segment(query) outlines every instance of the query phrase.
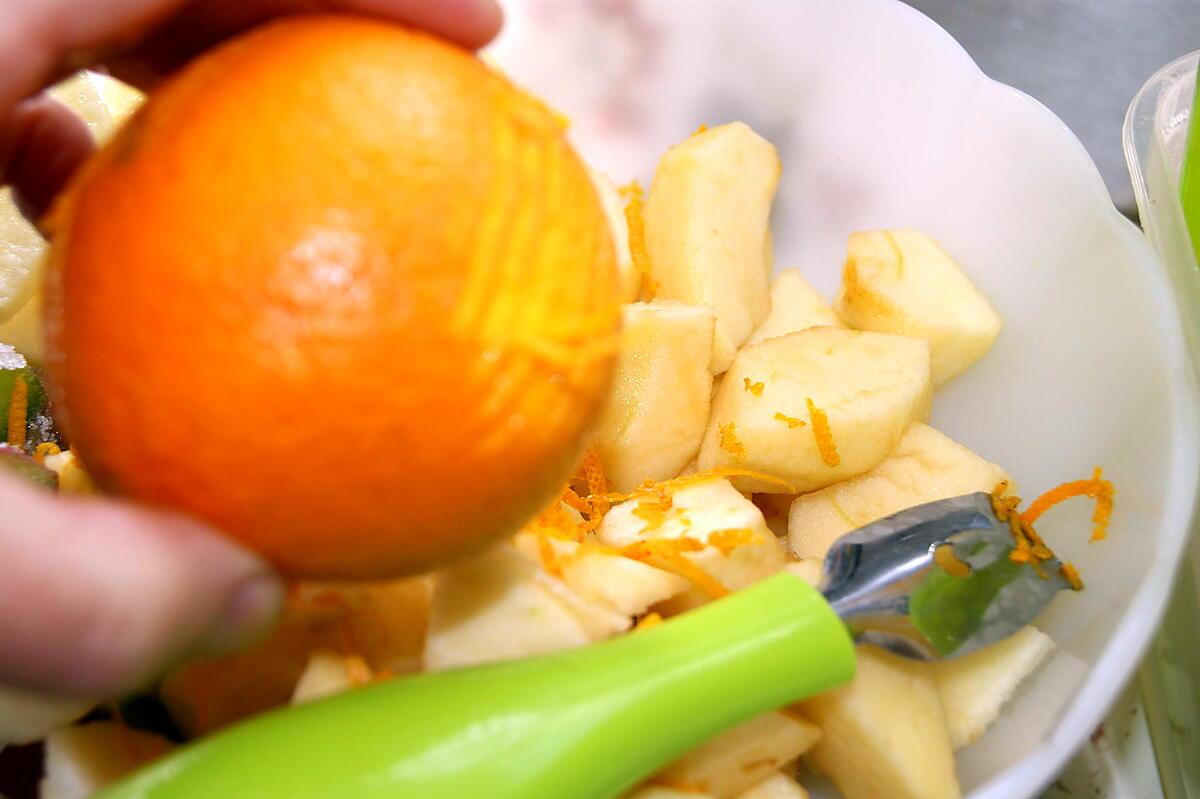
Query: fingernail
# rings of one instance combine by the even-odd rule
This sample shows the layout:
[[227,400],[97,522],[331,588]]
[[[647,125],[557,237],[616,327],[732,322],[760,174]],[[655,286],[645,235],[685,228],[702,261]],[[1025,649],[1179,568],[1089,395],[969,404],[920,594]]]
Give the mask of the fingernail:
[[268,573],[260,573],[243,582],[232,592],[222,613],[209,634],[201,643],[203,654],[212,655],[224,654],[244,647],[262,636],[270,627],[279,615],[284,594],[282,582],[276,577]]

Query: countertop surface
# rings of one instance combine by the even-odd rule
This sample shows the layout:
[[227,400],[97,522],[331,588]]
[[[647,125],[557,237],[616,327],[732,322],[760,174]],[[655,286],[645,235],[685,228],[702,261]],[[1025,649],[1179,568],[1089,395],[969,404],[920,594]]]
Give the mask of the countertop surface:
[[1139,88],[1159,68],[1179,56],[1200,48],[1200,0],[905,0],[937,21],[962,44],[989,76],[1023,90],[1053,110],[1078,135],[1101,170],[1116,205],[1129,215],[1136,211],[1121,144],[1121,131],[1126,109]]

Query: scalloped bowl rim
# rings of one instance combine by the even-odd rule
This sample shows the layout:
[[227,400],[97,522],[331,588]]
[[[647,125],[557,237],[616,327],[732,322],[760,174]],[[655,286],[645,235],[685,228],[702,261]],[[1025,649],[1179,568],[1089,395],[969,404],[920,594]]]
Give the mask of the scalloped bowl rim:
[[1147,571],[1136,585],[1100,655],[1090,667],[1083,682],[1041,746],[983,781],[969,794],[972,799],[1008,799],[1032,796],[1050,783],[1101,722],[1138,665],[1162,616],[1196,511],[1197,475],[1200,470],[1200,395],[1185,344],[1183,320],[1164,265],[1141,232],[1113,206],[1098,169],[1075,134],[1055,114],[1031,96],[987,76],[964,49],[947,31],[916,9],[895,0],[844,0],[833,13],[853,13],[855,7],[882,15],[894,14],[916,22],[924,47],[941,49],[967,74],[973,90],[1014,99],[1024,108],[1021,112],[1049,124],[1038,145],[1055,150],[1055,156],[1070,164],[1072,179],[1087,190],[1087,214],[1103,222],[1106,240],[1123,248],[1124,262],[1135,268],[1156,313],[1157,341],[1162,344],[1166,384],[1170,392],[1170,429],[1174,440],[1169,462],[1154,556]]

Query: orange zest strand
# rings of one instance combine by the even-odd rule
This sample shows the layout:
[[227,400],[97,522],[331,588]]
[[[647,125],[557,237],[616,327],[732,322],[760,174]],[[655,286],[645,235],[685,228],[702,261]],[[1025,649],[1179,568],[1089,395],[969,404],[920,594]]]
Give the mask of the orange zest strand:
[[581,513],[586,513],[590,510],[587,502],[574,490],[569,486],[565,488],[560,500],[568,506]]
[[952,546],[946,544],[935,548],[933,557],[934,563],[945,572],[955,577],[967,577],[971,572],[969,565],[960,560],[955,554]]
[[1074,565],[1068,562],[1063,562],[1059,569],[1059,574],[1069,583],[1073,590],[1078,591],[1082,590],[1084,586],[1078,571]]
[[374,676],[372,671],[363,658],[358,655],[350,655],[345,657],[344,662],[348,678],[353,686],[360,686],[365,685],[373,681]]
[[632,631],[634,632],[651,628],[660,624],[664,621],[663,617],[657,612],[650,612],[638,620]]
[[643,189],[636,180],[620,188],[621,195],[627,199],[624,211],[628,229],[631,260],[635,269],[641,275],[640,300],[653,300],[659,286],[651,277],[650,262],[645,239],[645,227],[643,211]]
[[1009,482],[1005,480],[997,484],[992,493],[991,503],[998,520],[1007,523],[1014,541],[1014,547],[1008,557],[1014,563],[1031,565],[1043,579],[1047,577],[1039,564],[1055,557],[1053,553],[1029,523],[1023,520],[1016,510],[1021,502],[1019,498],[1007,494]]
[[723,555],[727,556],[736,548],[757,543],[761,540],[759,535],[749,528],[731,528],[711,532],[707,538],[707,543],[720,551]]
[[569,563],[581,558],[591,555],[599,555],[617,557],[622,556],[620,549],[599,543],[593,540],[585,540],[576,548],[574,553],[568,557],[563,559],[564,563]]
[[765,386],[764,382],[753,381],[748,377],[744,377],[743,380],[745,390],[755,396],[761,396]]
[[19,375],[14,378],[7,418],[7,444],[14,447],[23,448],[26,440],[26,425],[28,406],[28,387],[24,379]]
[[806,398],[806,402],[813,429],[813,434],[823,461],[827,467],[836,467],[841,463],[826,413],[821,409],[817,407],[811,398]]
[[800,419],[786,415],[781,412],[776,412],[773,418],[786,424],[790,428],[796,428],[806,426],[806,422]]
[[701,134],[705,132],[709,129],[707,125],[702,122],[697,129],[691,134],[693,136]]
[[[1106,535],[1106,528],[1111,516],[1114,491],[1112,483],[1102,478],[1102,470],[1097,466],[1090,479],[1065,483],[1047,492],[1036,500],[1022,513],[1017,512],[1021,499],[1008,494],[1008,481],[1001,481],[993,490],[991,500],[993,509],[998,519],[1008,524],[1014,539],[1014,547],[1008,557],[1013,563],[1030,565],[1042,579],[1050,579],[1041,565],[1056,557],[1033,527],[1033,522],[1051,507],[1072,497],[1087,496],[1098,500],[1092,521],[1095,527],[1090,541],[1102,540]],[[1081,591],[1084,586],[1077,568],[1069,562],[1062,562],[1058,568],[1058,573],[1074,591]]]
[[557,552],[551,540],[545,536],[539,535],[537,538],[539,559],[545,572],[555,577],[563,577],[563,568]]
[[1033,501],[1025,511],[1021,513],[1021,521],[1031,525],[1048,509],[1072,497],[1086,496],[1096,500],[1096,507],[1092,517],[1093,531],[1090,541],[1102,541],[1107,535],[1107,529],[1111,516],[1115,491],[1112,482],[1103,479],[1101,467],[1096,467],[1091,478],[1064,483],[1046,492]]
[[735,423],[730,422],[719,426],[719,447],[734,456],[739,462],[744,460],[746,456],[746,451],[745,446],[741,443],[737,437]]
[[661,490],[673,492],[690,485],[716,479],[742,477],[775,485],[782,489],[779,493],[792,494],[797,493],[794,486],[784,479],[767,473],[743,468],[726,466],[702,471],[664,481],[647,481],[631,492],[606,494],[604,498],[610,503],[617,503],[655,494]]
[[708,788],[703,784],[666,779],[659,777],[655,777],[646,782],[648,785],[660,787],[678,793],[708,795]]
[[647,523],[644,532],[656,529],[666,522],[667,516],[673,506],[673,498],[666,488],[660,484],[655,493],[642,496],[637,499],[637,506],[632,510],[633,515],[641,519]]
[[608,492],[608,483],[600,457],[593,446],[586,453],[581,467],[588,494],[586,500],[588,505],[586,529],[595,530],[612,505],[607,498]]
[[730,593],[727,588],[685,556],[686,552],[694,552],[703,549],[704,545],[694,539],[682,538],[678,539],[654,539],[634,542],[622,548],[620,553],[625,557],[677,574],[692,583],[713,598],[720,598]]
[[582,468],[588,488],[589,495],[604,494],[608,489],[608,483],[603,466],[598,454],[594,448],[589,448],[584,457]]
[[726,466],[703,471],[688,476],[674,479],[677,483],[695,482],[721,477],[731,478],[742,477],[772,484],[784,489],[777,493],[793,494],[797,493],[795,487],[785,479],[768,473],[744,468]]
[[34,451],[33,458],[38,464],[44,464],[45,457],[61,454],[61,450],[58,445],[52,442],[44,442],[37,445]]
[[581,540],[586,532],[583,528],[585,523],[579,523],[567,513],[560,501],[556,500],[526,525],[524,529],[531,533],[556,539],[577,541]]

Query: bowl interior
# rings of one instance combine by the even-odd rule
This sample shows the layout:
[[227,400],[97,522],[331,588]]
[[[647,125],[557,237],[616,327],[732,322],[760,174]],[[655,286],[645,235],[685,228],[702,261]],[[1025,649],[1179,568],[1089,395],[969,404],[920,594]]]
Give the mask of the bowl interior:
[[514,4],[494,55],[506,72],[570,116],[573,136],[585,158],[620,182],[636,177],[648,184],[659,154],[702,124],[743,119],[777,145],[785,168],[773,221],[777,266],[797,266],[830,297],[838,284],[847,233],[858,228],[911,226],[940,239],[1000,311],[1007,325],[991,354],[936,395],[933,425],[1011,471],[1026,499],[1063,480],[1085,477],[1100,464],[1119,492],[1109,540],[1089,545],[1091,506],[1079,502],[1054,510],[1039,527],[1063,557],[1078,565],[1089,590],[1059,597],[1038,623],[1060,646],[1056,658],[983,740],[960,756],[960,776],[975,796],[1013,797],[1034,794],[1091,731],[1135,665],[1161,606],[1192,510],[1197,460],[1195,390],[1183,353],[1177,311],[1159,264],[1138,231],[1116,213],[1083,147],[1056,117],[1024,95],[987,79],[943,30],[905,5],[879,0],[760,2],[726,0],[627,3],[532,0]]

